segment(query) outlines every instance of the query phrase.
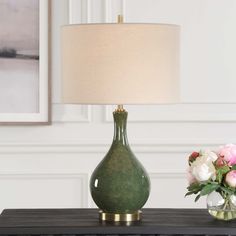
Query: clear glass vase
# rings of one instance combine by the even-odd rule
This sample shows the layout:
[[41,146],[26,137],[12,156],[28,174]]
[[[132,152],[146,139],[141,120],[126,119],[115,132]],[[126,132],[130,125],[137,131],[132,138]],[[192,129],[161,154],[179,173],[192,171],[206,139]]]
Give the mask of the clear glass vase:
[[236,195],[224,195],[218,192],[214,191],[207,196],[207,204],[208,212],[215,218],[219,220],[229,221],[230,220],[236,219]]

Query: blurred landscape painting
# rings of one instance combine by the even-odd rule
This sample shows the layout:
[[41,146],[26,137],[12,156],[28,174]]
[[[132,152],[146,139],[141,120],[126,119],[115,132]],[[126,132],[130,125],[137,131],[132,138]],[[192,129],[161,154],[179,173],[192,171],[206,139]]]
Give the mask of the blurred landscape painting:
[[39,0],[0,0],[0,113],[35,113],[39,112]]

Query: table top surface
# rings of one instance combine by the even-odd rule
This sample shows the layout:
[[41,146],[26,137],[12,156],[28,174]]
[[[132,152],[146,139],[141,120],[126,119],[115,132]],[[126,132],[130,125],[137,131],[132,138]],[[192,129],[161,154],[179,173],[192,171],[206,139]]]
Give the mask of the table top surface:
[[223,235],[236,235],[236,220],[228,222],[220,221],[213,219],[208,213],[206,209],[143,209],[143,216],[141,222],[134,222],[128,225],[121,223],[118,224],[106,222],[100,222],[98,218],[98,209],[8,209],[3,211],[0,217],[0,234],[79,234],[153,234],[196,234]]

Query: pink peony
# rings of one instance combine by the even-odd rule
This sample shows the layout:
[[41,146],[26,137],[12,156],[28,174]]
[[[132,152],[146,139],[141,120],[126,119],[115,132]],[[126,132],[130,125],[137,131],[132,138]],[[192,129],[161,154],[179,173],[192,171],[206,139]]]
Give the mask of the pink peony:
[[228,172],[225,179],[226,183],[231,187],[236,188],[236,170],[231,170],[233,171]]
[[224,160],[225,161],[231,166],[236,164],[236,145],[232,144],[228,144],[222,147],[220,147],[219,153],[218,153]]
[[190,185],[196,182],[197,182],[196,178],[192,175],[191,170],[192,169],[188,168],[187,173],[187,178],[188,182]]

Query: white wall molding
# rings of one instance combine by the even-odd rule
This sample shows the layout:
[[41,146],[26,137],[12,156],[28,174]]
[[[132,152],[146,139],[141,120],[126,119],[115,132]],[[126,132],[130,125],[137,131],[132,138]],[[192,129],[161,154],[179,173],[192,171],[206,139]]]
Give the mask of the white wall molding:
[[69,0],[69,22],[70,24],[81,23],[90,23],[91,17],[91,0]]
[[[194,196],[186,197],[185,196],[187,189],[188,184],[187,179],[186,173],[182,172],[173,172],[167,171],[165,172],[154,172],[150,173],[151,187],[151,191],[150,196],[145,207],[172,208],[192,208],[193,206],[196,208],[201,208],[205,207],[206,201],[204,197],[200,199],[196,204],[194,201]],[[165,191],[162,190],[165,189]]]
[[164,171],[166,172],[157,172],[153,173],[153,172],[149,174],[151,180],[156,179],[182,179],[186,180],[186,173],[172,172],[168,172]]
[[107,23],[112,22],[112,13],[111,15],[112,11],[111,13],[112,4],[111,0],[104,0],[103,4],[104,3],[103,9],[104,7],[104,22]]
[[119,15],[123,15],[125,19],[125,1],[123,0],[115,0],[117,1],[109,0],[105,0],[104,3],[104,7],[103,5],[104,11],[104,19],[105,23],[109,23],[113,22],[116,23],[117,21],[117,16]]
[[[60,154],[85,153],[89,154],[94,153],[106,153],[110,147],[110,143],[82,143],[84,144],[78,143],[53,143],[49,144],[35,143],[17,143],[13,144],[9,143],[10,144],[0,144],[0,155],[4,155],[1,157],[5,157],[4,154],[48,154],[54,153],[55,154],[59,153]],[[153,142],[148,143],[148,141],[143,141],[143,143],[137,144],[132,144],[131,146],[132,150],[136,153],[170,153],[174,154],[181,153],[185,154],[186,153],[190,153],[196,149],[218,149],[216,148],[223,144],[219,142],[215,143],[207,143],[203,141],[201,143],[196,141],[197,142],[187,143],[186,144],[180,143],[151,143]]]
[[70,122],[77,123],[86,123],[91,122],[91,106],[83,105],[73,105],[57,104],[53,104],[52,109],[52,115],[53,113],[52,119],[54,123],[72,123]]
[[125,0],[121,0],[121,4],[122,14],[124,18],[125,23],[126,21],[126,1]]
[[[83,105],[73,105],[57,104],[53,104],[53,122],[57,123],[60,122],[79,123],[90,122],[91,120],[91,106]],[[69,16],[68,22],[71,24],[80,23],[90,23],[91,19],[91,0],[68,0],[69,10],[68,16]]]
[[[138,109],[134,106],[126,106],[126,109],[129,113],[129,122],[236,122],[236,103],[228,104],[198,104],[185,103],[181,104],[172,105],[140,106],[139,104]],[[113,121],[112,117],[112,113],[115,107],[109,106],[105,106],[105,122],[111,122]]]
[[[6,171],[4,172],[0,172],[0,179],[1,183],[4,183],[4,181],[14,180],[18,183],[25,180],[32,181],[30,182],[35,181],[36,187],[38,182],[39,181],[43,181],[48,180],[46,181],[55,180],[62,181],[71,180],[78,181],[78,185],[74,187],[80,188],[80,190],[81,194],[79,199],[78,200],[77,204],[82,207],[87,207],[88,205],[88,174],[84,174],[80,173],[81,174],[73,173],[29,173],[23,172],[25,173],[19,172],[14,172]],[[69,192],[66,194],[73,194],[73,192],[69,193]],[[43,194],[47,194],[46,192]]]

